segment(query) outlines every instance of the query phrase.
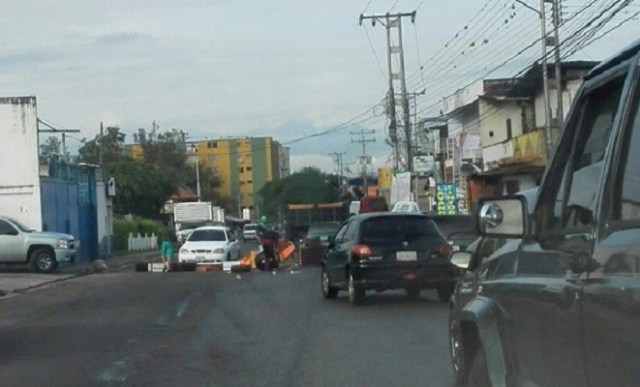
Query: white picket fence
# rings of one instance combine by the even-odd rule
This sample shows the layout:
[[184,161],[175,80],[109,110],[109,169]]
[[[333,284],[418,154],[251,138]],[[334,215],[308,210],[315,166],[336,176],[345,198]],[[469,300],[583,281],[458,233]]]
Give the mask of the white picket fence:
[[158,240],[157,236],[153,233],[150,237],[147,233],[143,237],[139,232],[136,237],[130,232],[128,239],[128,251],[135,251],[154,250],[158,248]]

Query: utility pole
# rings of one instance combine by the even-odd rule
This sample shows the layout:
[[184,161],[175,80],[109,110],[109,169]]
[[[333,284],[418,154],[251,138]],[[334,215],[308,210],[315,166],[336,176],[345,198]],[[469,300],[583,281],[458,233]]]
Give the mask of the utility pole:
[[557,93],[557,109],[556,113],[558,130],[562,129],[564,115],[563,110],[562,77],[560,53],[559,25],[561,20],[560,9],[560,4],[561,0],[551,0],[553,3],[553,15],[554,37],[553,42],[554,46],[555,73]]
[[100,125],[100,129],[99,148],[99,164],[102,169],[103,161],[103,150],[102,143],[104,134],[104,130],[103,123],[101,120]]
[[375,142],[375,138],[367,137],[367,135],[371,135],[375,133],[374,129],[366,131],[362,128],[359,132],[349,132],[353,135],[359,135],[359,138],[356,140],[351,140],[352,143],[357,143],[361,144],[362,148],[362,154],[360,160],[362,170],[362,174],[365,191],[365,196],[369,196],[368,195],[367,170],[368,156],[366,152],[366,144],[369,143]]
[[[67,156],[66,147],[66,133],[78,133],[81,131],[78,129],[64,129],[56,128],[46,123],[40,119],[37,119],[37,129],[38,133],[62,133],[62,149],[63,159],[67,159],[66,154]],[[40,124],[44,125],[48,129],[41,129]]]
[[540,11],[539,13],[541,20],[542,50],[542,61],[543,83],[543,93],[545,124],[545,135],[547,150],[547,160],[549,160],[551,155],[553,143],[551,129],[551,115],[550,100],[548,79],[547,54],[547,46],[548,46],[546,21],[545,4],[546,0],[540,0]]
[[342,191],[343,185],[343,161],[342,156],[347,154],[346,153],[346,152],[338,153],[339,152],[328,153],[333,156],[336,164],[340,190]]
[[[387,113],[389,117],[389,138],[394,150],[394,165],[396,170],[400,165],[401,144],[405,147],[406,157],[405,165],[408,171],[412,171],[412,140],[410,120],[409,102],[407,98],[406,81],[404,63],[402,28],[402,17],[410,17],[413,24],[415,22],[416,10],[410,13],[382,14],[365,16],[361,14],[359,20],[361,26],[364,19],[371,19],[373,27],[378,21],[386,27],[387,45],[388,77],[389,84]],[[397,131],[396,102],[394,88],[394,80],[400,80],[401,97],[401,104],[403,112],[404,139],[400,140]],[[391,36],[391,28],[397,28],[398,45],[392,45]],[[392,57],[394,54],[398,56],[400,69],[396,72],[393,71],[393,62]]]

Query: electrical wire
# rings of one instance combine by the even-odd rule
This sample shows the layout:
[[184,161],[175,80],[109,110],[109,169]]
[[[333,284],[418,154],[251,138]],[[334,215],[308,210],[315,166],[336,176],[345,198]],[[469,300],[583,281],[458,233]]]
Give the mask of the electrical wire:
[[378,56],[373,45],[371,38],[366,25],[364,25],[364,29],[370,48],[375,59],[382,76],[384,80],[386,85],[387,81],[387,77],[382,66]]
[[599,40],[613,31],[619,28],[623,25],[632,20],[633,20],[639,16],[640,16],[640,11],[637,11],[629,17],[623,20],[617,24],[617,25],[601,34],[601,35],[593,39],[589,42],[585,44],[577,50],[566,54],[565,58],[570,56],[581,49],[583,49],[594,43],[594,42]]
[[[488,72],[486,75],[475,80],[463,87],[457,90],[463,89],[483,78],[487,75],[495,71],[500,68],[504,67],[504,65],[512,60],[516,57],[520,55],[521,53],[526,52],[527,49],[532,47],[536,44],[542,40],[538,39],[528,46],[521,50],[515,55],[509,58],[504,62],[499,65],[495,68]],[[421,113],[438,105],[440,102],[432,104],[421,110]],[[582,11],[596,3],[594,1],[581,9]],[[443,98],[445,99],[455,95],[455,91],[454,93]]]
[[421,7],[426,1],[427,0],[423,0],[415,7],[415,11],[419,10]]
[[363,14],[367,11],[373,0],[368,0],[368,2],[367,2],[365,7],[361,13]]

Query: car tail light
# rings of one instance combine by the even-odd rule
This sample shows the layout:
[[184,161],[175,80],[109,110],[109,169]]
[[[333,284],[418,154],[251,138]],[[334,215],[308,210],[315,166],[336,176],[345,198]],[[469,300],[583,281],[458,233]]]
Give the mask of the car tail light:
[[437,249],[439,255],[448,257],[449,256],[450,256],[453,251],[453,246],[450,244],[446,243],[439,246]]
[[351,252],[353,256],[359,259],[367,259],[371,257],[372,255],[372,251],[370,247],[366,245],[359,244],[352,246]]

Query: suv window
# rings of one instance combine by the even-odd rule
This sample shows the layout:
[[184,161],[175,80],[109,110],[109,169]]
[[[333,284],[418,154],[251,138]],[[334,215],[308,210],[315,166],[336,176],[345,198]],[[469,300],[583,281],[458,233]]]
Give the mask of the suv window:
[[633,121],[631,123],[632,127],[627,131],[623,140],[623,147],[621,159],[621,165],[622,173],[618,175],[618,179],[614,184],[616,191],[611,202],[614,207],[613,212],[613,219],[623,221],[640,220],[640,158],[631,152],[640,149],[640,90],[637,90],[634,102],[635,114],[631,116]]
[[15,235],[16,231],[14,227],[13,227],[7,222],[3,220],[0,220],[0,235]]
[[[547,185],[553,190],[544,199],[545,214],[545,228],[553,230],[564,229],[583,229],[591,224],[596,203],[596,195],[601,185],[602,172],[604,164],[604,156],[609,143],[614,120],[618,109],[621,94],[624,84],[624,77],[619,77],[601,86],[589,90],[584,97],[584,101],[581,105],[582,109],[570,123],[566,130],[571,131],[574,140],[570,150],[568,144],[563,144],[565,149],[559,148],[558,152],[570,152],[570,157],[556,159],[561,161],[552,167],[558,173],[550,175],[553,182]],[[549,202],[549,198],[553,200],[553,205]]]
[[339,241],[340,242],[344,240],[347,228],[349,224],[350,223],[346,223],[342,225],[342,226],[337,232],[335,236],[335,241]]

